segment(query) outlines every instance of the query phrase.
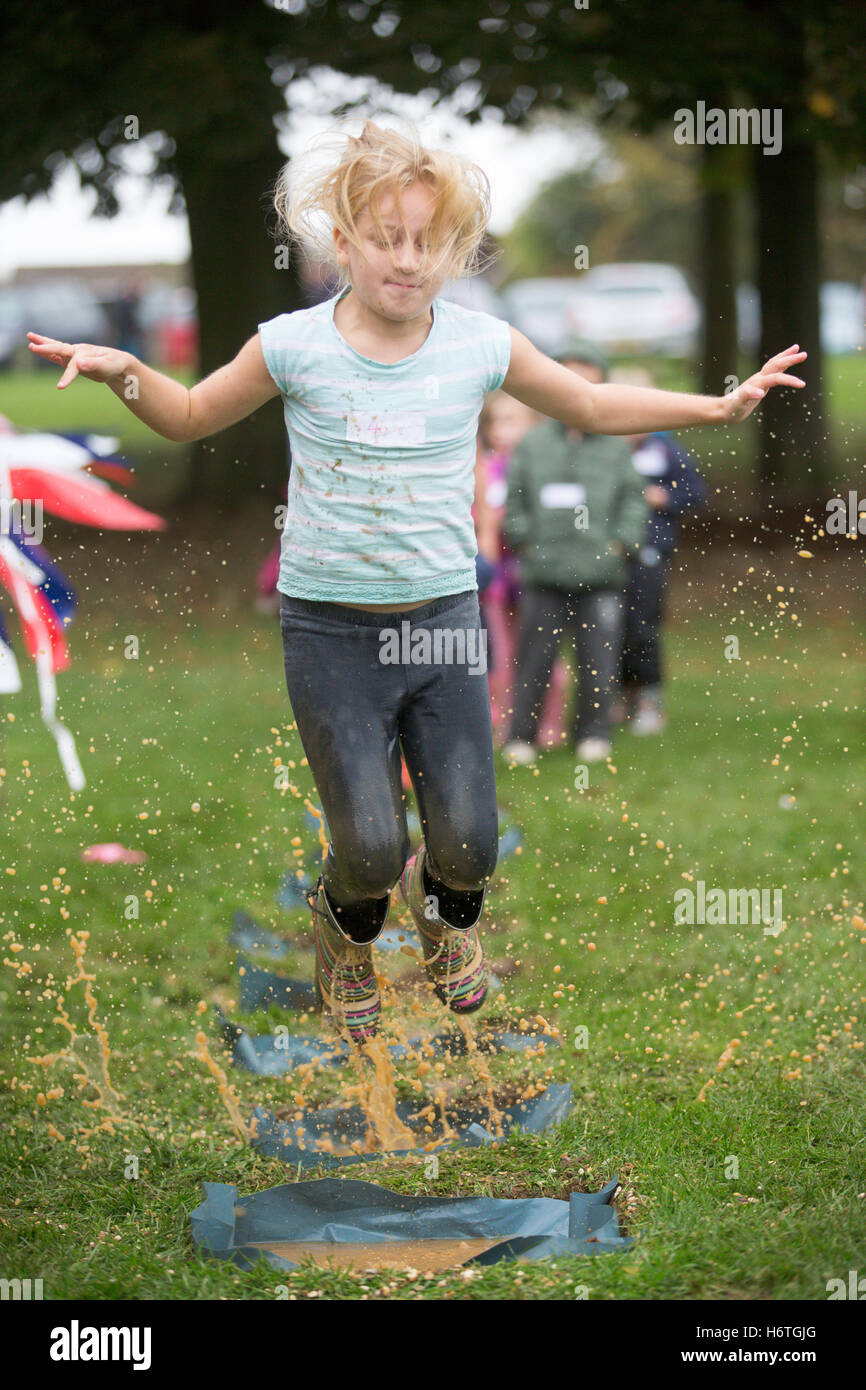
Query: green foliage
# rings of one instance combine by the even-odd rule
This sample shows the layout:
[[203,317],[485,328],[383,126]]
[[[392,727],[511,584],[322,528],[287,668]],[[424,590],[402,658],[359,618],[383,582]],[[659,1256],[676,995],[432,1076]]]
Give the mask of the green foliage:
[[620,134],[606,140],[606,150],[585,169],[557,176],[542,188],[502,240],[506,251],[510,280],[539,275],[573,275],[576,245],[589,246],[592,265],[616,261],[642,260],[674,262],[696,278],[698,270],[696,235],[697,196],[695,150],[672,146],[669,138],[650,139]]

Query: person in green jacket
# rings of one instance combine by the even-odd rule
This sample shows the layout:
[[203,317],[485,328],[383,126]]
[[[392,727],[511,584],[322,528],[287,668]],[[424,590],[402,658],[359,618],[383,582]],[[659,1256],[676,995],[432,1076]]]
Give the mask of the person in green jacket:
[[[634,467],[628,442],[620,437],[586,434],[551,419],[531,430],[515,450],[509,472],[504,535],[519,557],[522,593],[514,711],[505,755],[518,764],[534,762],[541,707],[563,633],[567,631],[577,647],[578,691],[574,725],[575,753],[581,762],[601,761],[610,755],[610,712],[616,695],[624,622],[628,556],[637,552],[643,540],[648,512],[642,481]],[[571,342],[555,359],[594,383],[606,380],[609,368],[606,356],[589,342]]]

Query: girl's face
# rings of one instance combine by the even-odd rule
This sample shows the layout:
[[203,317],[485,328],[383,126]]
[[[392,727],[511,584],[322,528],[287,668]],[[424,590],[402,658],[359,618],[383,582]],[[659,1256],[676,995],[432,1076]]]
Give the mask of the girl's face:
[[537,420],[535,412],[521,402],[513,398],[504,396],[491,403],[484,431],[489,449],[494,453],[510,453]]
[[377,230],[368,208],[363,211],[356,223],[361,249],[354,245],[335,227],[334,234],[336,254],[341,266],[348,266],[353,292],[373,311],[391,320],[409,320],[425,314],[447,278],[447,271],[432,273],[423,264],[423,231],[435,208],[435,195],[428,185],[418,181],[401,192],[402,219],[393,193],[383,194],[379,206],[380,218],[385,230],[385,237]]

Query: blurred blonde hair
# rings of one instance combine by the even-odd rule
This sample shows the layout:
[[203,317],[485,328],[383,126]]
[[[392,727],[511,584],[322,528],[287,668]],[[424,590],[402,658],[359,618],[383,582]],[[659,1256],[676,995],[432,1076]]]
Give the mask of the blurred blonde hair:
[[349,271],[336,260],[333,231],[337,227],[357,249],[362,250],[356,222],[364,211],[369,211],[378,235],[387,241],[379,210],[382,197],[392,192],[400,215],[399,193],[417,181],[426,184],[435,194],[434,211],[425,229],[423,276],[432,277],[443,269],[450,280],[482,269],[482,250],[490,214],[489,179],[477,165],[450,151],[426,149],[411,123],[405,133],[366,121],[359,137],[349,136],[343,127],[335,127],[308,148],[307,158],[284,165],[274,188],[274,204],[281,233],[299,244],[311,260],[323,261],[337,272],[341,287],[350,283]]

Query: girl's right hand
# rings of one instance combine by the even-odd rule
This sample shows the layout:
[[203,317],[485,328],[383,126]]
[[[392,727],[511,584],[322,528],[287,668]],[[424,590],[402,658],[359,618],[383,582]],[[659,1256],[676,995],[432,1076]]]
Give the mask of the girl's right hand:
[[28,331],[28,348],[41,358],[64,366],[65,370],[57,384],[58,389],[63,389],[79,375],[91,380],[104,383],[117,379],[123,380],[134,360],[129,353],[102,346],[82,343],[71,345]]

